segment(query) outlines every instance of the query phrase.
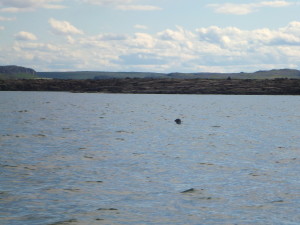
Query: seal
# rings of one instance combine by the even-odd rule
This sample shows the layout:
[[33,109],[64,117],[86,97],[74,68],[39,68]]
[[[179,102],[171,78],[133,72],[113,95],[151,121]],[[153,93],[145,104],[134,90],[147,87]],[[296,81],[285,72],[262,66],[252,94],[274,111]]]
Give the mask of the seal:
[[181,124],[181,119],[178,119],[178,118],[174,121],[178,124]]

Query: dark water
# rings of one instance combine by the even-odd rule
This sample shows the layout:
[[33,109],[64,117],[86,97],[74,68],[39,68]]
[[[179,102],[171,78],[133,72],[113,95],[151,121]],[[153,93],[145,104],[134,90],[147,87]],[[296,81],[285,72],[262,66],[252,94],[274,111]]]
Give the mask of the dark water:
[[[0,166],[1,177],[0,190],[0,224],[8,225],[65,224],[238,224],[300,224],[300,96],[253,96],[175,95],[87,94],[34,92],[0,92],[0,147],[1,151]],[[177,118],[181,118],[183,122],[179,126],[173,121]],[[182,192],[194,188],[187,192]]]

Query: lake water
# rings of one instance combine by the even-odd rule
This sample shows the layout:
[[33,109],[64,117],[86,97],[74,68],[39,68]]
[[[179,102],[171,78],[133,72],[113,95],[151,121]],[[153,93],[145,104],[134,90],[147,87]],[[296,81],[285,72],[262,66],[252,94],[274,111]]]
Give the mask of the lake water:
[[[300,224],[300,96],[235,96],[213,95],[154,95],[29,92],[0,92],[0,170],[1,174],[0,191],[0,225],[27,225],[128,224],[152,224],[158,225],[171,224]],[[182,124],[178,125],[173,121],[177,118],[181,118]]]

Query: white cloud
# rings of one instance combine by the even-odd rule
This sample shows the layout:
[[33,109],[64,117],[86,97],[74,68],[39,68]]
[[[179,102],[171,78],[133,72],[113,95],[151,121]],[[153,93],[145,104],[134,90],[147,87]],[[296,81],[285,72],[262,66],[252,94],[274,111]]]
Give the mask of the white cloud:
[[105,6],[114,5],[116,5],[128,4],[134,1],[132,0],[84,0],[82,1],[90,4]]
[[139,29],[144,29],[144,30],[148,29],[148,27],[144,25],[138,24],[134,25],[134,28]]
[[127,35],[120,34],[106,33],[107,34],[103,34],[99,35],[97,39],[99,40],[106,41],[120,41],[125,40],[127,39]]
[[163,9],[157,6],[150,5],[138,4],[139,0],[83,0],[83,2],[87,3],[101,6],[112,7],[118,10],[127,11],[149,11],[159,10]]
[[0,0],[0,6],[7,7],[25,8],[38,7],[44,7],[50,5],[56,5],[52,3],[59,2],[63,1],[61,0]]
[[5,27],[4,26],[0,26],[0,31],[5,29]]
[[277,30],[273,30],[266,28],[258,29],[250,31],[242,30],[233,27],[221,28],[213,26],[206,28],[201,28],[197,30],[200,40],[208,42],[217,44],[225,48],[227,47],[236,48],[250,48],[264,46],[296,45],[300,45],[300,23],[295,21],[290,23],[285,27],[281,28]]
[[283,7],[292,5],[295,3],[284,1],[264,1],[259,4],[262,6],[277,7]]
[[67,42],[70,44],[75,44],[75,39],[71,36],[68,35],[66,38]]
[[134,36],[129,39],[127,43],[131,46],[131,47],[140,49],[145,49],[145,50],[154,48],[154,47],[156,43],[156,39],[152,35],[145,33],[135,33]]
[[209,4],[208,6],[215,9],[213,10],[217,13],[229,14],[242,15],[248,14],[254,12],[256,9],[250,4],[240,4],[227,3],[223,4]]
[[161,10],[161,8],[156,6],[146,5],[120,5],[116,7],[117,9],[125,11],[148,11]]
[[71,24],[67,21],[62,21],[56,20],[52,18],[48,20],[52,28],[55,34],[64,35],[81,34],[83,34],[83,31],[80,30]]
[[16,18],[6,17],[4,17],[0,16],[0,21],[12,21],[16,20]]
[[61,50],[61,48],[56,46],[52,44],[39,43],[27,42],[17,42],[16,44],[15,42],[14,48],[17,50],[27,50],[31,51],[48,52],[56,52],[60,50]]
[[283,32],[295,35],[296,36],[300,36],[300,22],[298,21],[294,21],[290,22],[286,27],[280,29],[280,30],[278,31]]
[[6,8],[0,8],[0,12],[9,13],[14,13],[27,12],[34,11],[34,9],[32,8],[20,8],[12,7],[8,7]]
[[192,32],[184,30],[182,27],[177,26],[177,30],[173,30],[169,29],[166,30],[158,33],[159,38],[161,38],[163,40],[171,40],[184,41],[190,38],[193,38],[194,36],[194,34]]
[[29,32],[23,31],[20,32],[15,35],[16,40],[27,41],[33,41],[37,40],[37,37],[33,34]]
[[56,3],[63,1],[61,0],[0,0],[0,12],[8,12],[15,13],[22,12],[33,11],[38,8],[56,9],[60,9],[65,8],[65,6],[57,4],[53,4]]
[[173,72],[171,71],[188,72],[206,71],[215,72],[229,72],[252,71],[264,69],[284,68],[288,67],[300,69],[300,21],[294,21],[278,29],[271,29],[265,28],[249,30],[245,30],[234,27],[228,27],[222,28],[217,26],[203,27],[192,31],[179,27],[164,30],[155,34],[141,32],[130,35],[113,33],[107,33],[91,36],[84,34],[77,36],[65,35],[65,42],[48,44],[28,41],[24,42],[16,42],[13,49],[7,50],[7,55],[11,57],[12,63],[15,58],[21,59],[25,57],[29,65],[39,63],[42,70],[56,70],[60,69],[77,70],[137,71]]
[[280,1],[261,1],[263,2],[253,3],[248,3],[237,4],[233,3],[215,4],[209,4],[206,6],[213,8],[216,13],[228,14],[243,15],[249,14],[257,11],[261,8],[266,7],[285,7],[293,5],[299,5],[299,4],[294,2]]

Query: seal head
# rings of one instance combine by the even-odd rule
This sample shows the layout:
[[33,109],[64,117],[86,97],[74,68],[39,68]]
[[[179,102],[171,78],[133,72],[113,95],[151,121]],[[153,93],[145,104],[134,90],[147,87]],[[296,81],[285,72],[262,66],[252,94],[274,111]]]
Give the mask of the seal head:
[[181,124],[181,119],[176,118],[178,119],[175,120],[176,124]]

